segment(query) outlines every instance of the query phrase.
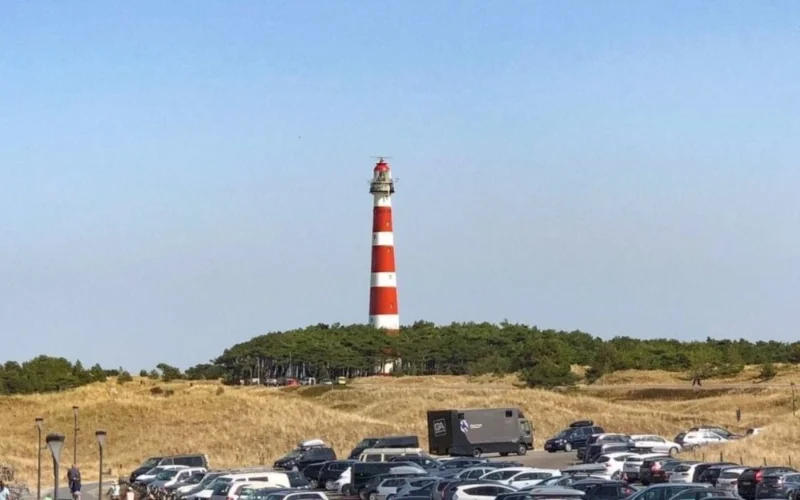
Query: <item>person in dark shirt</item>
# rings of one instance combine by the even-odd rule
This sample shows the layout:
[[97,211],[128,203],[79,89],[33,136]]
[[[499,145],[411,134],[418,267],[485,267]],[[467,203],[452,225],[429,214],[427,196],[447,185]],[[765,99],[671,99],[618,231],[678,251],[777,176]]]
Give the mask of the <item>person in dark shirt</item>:
[[67,477],[69,484],[70,491],[74,500],[79,500],[81,496],[81,475],[79,469],[74,463],[68,471]]

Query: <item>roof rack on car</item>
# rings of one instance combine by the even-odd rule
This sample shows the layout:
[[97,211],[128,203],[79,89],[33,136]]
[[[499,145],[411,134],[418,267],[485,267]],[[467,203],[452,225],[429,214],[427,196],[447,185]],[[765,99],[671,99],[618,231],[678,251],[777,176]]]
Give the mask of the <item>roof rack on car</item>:
[[580,421],[575,421],[568,425],[572,428],[576,427],[580,427],[593,426],[594,422],[590,420],[584,420]]

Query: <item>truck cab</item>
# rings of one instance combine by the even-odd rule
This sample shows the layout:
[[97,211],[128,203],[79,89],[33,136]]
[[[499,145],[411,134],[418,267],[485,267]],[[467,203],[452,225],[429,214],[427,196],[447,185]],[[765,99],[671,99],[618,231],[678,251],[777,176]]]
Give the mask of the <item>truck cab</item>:
[[530,450],[534,449],[535,441],[535,437],[533,425],[531,423],[527,418],[519,418],[520,429],[521,433],[521,440]]

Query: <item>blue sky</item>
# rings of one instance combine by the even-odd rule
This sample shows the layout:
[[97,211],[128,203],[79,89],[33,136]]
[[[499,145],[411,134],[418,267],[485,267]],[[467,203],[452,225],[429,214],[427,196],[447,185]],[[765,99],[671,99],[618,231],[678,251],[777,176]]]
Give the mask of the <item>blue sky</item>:
[[707,336],[789,340],[798,338],[800,133],[800,6],[797,2],[477,1],[187,1],[9,3],[0,7],[0,328],[4,359],[22,360],[44,353],[138,370],[164,360],[184,367],[217,356],[224,348],[258,334],[323,322],[367,322],[372,199],[367,185],[375,155],[389,155],[398,183],[394,206],[401,322],[512,321],[597,334],[702,339]]

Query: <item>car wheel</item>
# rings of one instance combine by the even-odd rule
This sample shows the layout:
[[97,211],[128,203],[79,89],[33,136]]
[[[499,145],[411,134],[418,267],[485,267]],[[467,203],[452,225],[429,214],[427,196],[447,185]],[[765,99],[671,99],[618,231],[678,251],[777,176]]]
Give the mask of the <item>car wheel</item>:
[[481,451],[479,448],[475,448],[472,453],[472,456],[475,458],[479,458],[481,455]]
[[564,451],[567,452],[568,452],[572,451],[572,447],[571,443],[566,443],[564,446]]
[[386,497],[386,500],[394,500],[395,496],[394,494],[391,494]]
[[527,452],[527,446],[524,444],[520,444],[518,447],[517,451],[517,455],[522,456],[526,454]]
[[331,491],[335,489],[335,482],[332,480],[327,480],[325,483],[325,489],[329,491]]
[[369,493],[368,500],[377,500],[377,493],[375,492]]
[[352,495],[351,489],[350,485],[344,485],[342,488],[342,495],[348,497]]
[[679,451],[678,448],[674,447],[672,447],[671,449],[670,447],[669,454],[671,456],[675,456],[678,452]]
[[358,492],[358,496],[360,500],[367,500],[367,495],[365,490],[362,490]]
[[312,479],[309,481],[309,485],[311,489],[317,489],[319,488],[319,484],[318,480],[314,479]]

